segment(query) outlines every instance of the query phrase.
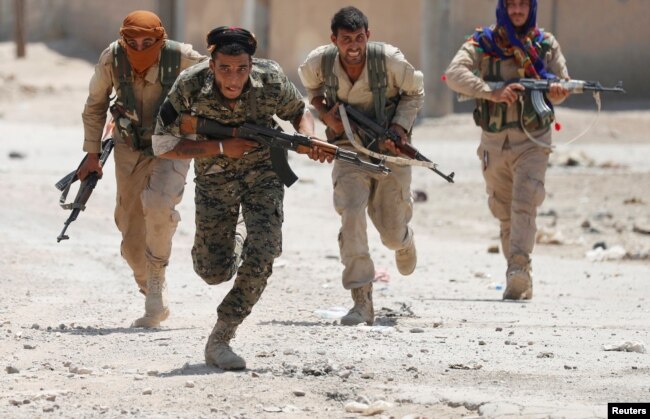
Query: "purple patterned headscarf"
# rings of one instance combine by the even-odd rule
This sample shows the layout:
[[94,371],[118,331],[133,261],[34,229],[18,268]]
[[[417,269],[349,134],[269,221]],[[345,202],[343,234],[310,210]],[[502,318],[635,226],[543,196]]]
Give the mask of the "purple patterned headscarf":
[[[506,4],[506,0],[498,0],[496,11],[497,24],[497,28],[501,27],[505,29],[509,41],[512,47],[525,51],[527,50],[517,36],[517,32],[508,15]],[[502,59],[509,59],[513,56],[506,56],[497,44],[495,40],[495,31],[488,27],[484,27],[481,34],[475,32],[474,39],[477,40],[483,50],[489,53],[494,53]],[[523,33],[527,33],[536,28],[537,0],[530,0],[530,5],[529,14],[523,28]],[[542,60],[538,58],[532,64],[539,75],[543,78],[554,78],[555,76],[547,72],[544,64]],[[544,31],[538,30],[533,42],[540,43],[544,38]]]

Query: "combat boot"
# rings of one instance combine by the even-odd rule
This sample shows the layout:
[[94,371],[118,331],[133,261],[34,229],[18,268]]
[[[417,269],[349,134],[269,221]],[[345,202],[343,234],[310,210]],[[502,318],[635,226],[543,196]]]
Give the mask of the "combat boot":
[[528,255],[517,254],[512,256],[508,262],[508,267],[506,275],[507,279],[507,285],[503,295],[504,300],[531,300],[533,295],[532,282],[532,274],[531,261]]
[[147,263],[147,289],[145,299],[145,313],[143,317],[137,319],[132,323],[131,327],[135,327],[154,328],[159,326],[161,322],[167,319],[170,313],[168,306],[166,293],[167,289],[165,278],[165,267],[158,267]]
[[205,361],[207,365],[211,365],[226,370],[240,370],[246,368],[246,363],[244,359],[233,352],[229,344],[230,340],[234,337],[237,326],[229,324],[222,320],[218,320],[209,337],[205,349]]
[[417,262],[417,258],[415,244],[412,240],[411,244],[405,248],[397,250],[395,253],[395,259],[398,270],[402,275],[406,276],[412,274],[416,266]]
[[350,326],[359,324],[365,321],[367,325],[372,325],[374,322],[374,312],[372,296],[373,283],[369,283],[357,288],[353,288],[351,291],[352,297],[355,304],[346,315],[341,318],[341,324],[343,325]]

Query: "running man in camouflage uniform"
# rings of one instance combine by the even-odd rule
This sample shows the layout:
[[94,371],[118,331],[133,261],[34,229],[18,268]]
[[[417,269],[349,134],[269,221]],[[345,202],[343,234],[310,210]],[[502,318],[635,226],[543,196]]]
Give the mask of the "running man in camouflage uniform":
[[[275,128],[274,115],[291,123],[302,134],[313,135],[314,123],[296,87],[286,78],[277,62],[252,57],[256,48],[256,40],[250,32],[242,28],[218,27],[206,36],[211,59],[192,68],[180,75],[161,108],[153,142],[155,154],[169,159],[194,158],[196,191],[196,232],[192,254],[195,272],[210,286],[228,281],[236,274],[233,287],[218,307],[218,319],[205,348],[205,363],[224,369],[245,369],[245,360],[233,352],[229,345],[237,328],[250,313],[266,286],[276,257],[281,255],[284,185],[272,167],[270,148],[242,138],[216,140],[197,135],[188,137],[180,126],[182,113],[208,118],[230,127],[250,123]],[[236,228],[240,204],[248,237],[236,233]],[[310,158],[318,159],[317,153],[311,149]]]
[[[488,195],[488,205],[492,213],[500,222],[500,231],[503,253],[507,261],[506,281],[507,285],[502,299],[532,299],[531,255],[535,241],[537,208],[545,198],[545,174],[550,151],[552,117],[543,119],[534,112],[529,99],[521,105],[518,99],[524,88],[521,84],[513,83],[493,91],[485,81],[505,81],[522,77],[540,79],[569,78],[566,62],[559,45],[553,35],[538,28],[536,24],[537,0],[499,0],[497,8],[497,26],[478,29],[459,50],[446,71],[447,84],[454,90],[467,96],[477,98],[477,107],[474,113],[475,121],[482,129],[481,142],[477,152],[481,162]],[[553,83],[545,99],[553,105],[563,102],[569,92],[559,84]],[[528,134],[536,140],[531,141]]]
[[139,289],[145,296],[145,314],[133,322],[132,327],[156,327],[169,316],[166,292],[165,270],[171,254],[172,239],[181,216],[174,207],[181,202],[190,160],[167,160],[154,157],[151,152],[151,137],[159,107],[179,72],[207,58],[192,49],[192,45],[179,43],[169,40],[158,16],[148,11],[134,11],[126,17],[120,30],[121,39],[113,43],[102,52],[90,83],[89,93],[82,116],[85,134],[83,148],[88,154],[77,174],[82,181],[92,172],[102,173],[99,157],[101,150],[101,139],[112,91],[116,90],[117,100],[127,112],[116,125],[127,123],[137,131],[137,143],[128,135],[122,135],[119,129],[114,129],[115,149],[114,155],[117,192],[114,219],[122,235],[121,254],[131,268]]

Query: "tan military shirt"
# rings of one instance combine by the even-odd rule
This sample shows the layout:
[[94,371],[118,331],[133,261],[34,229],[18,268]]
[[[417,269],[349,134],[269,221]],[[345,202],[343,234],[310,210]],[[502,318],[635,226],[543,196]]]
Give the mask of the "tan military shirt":
[[[481,51],[470,40],[464,43],[453,59],[445,73],[448,86],[453,90],[466,96],[482,99],[489,99],[491,94],[492,90],[483,79],[489,73],[490,57]],[[545,32],[550,47],[543,59],[547,70],[559,78],[569,78],[565,57],[563,55],[559,44],[552,34]],[[503,80],[507,80],[524,77],[514,59],[500,60],[500,72]],[[507,123],[518,121],[520,117],[515,104],[508,107],[506,118]]]
[[[401,97],[392,122],[401,126],[409,132],[424,101],[424,95],[423,74],[415,69],[405,58],[399,49],[389,44],[385,44],[386,65],[388,84],[385,97],[390,98],[400,95]],[[333,68],[333,73],[339,79],[337,95],[340,100],[370,114],[374,112],[374,103],[366,64],[358,81],[352,83],[342,67],[337,53]],[[321,70],[321,62],[328,45],[324,45],[312,51],[304,62],[299,68],[299,75],[308,95],[309,101],[318,96],[325,96],[325,77]]]
[[[112,47],[110,46],[103,51],[95,68],[95,72],[91,79],[89,87],[89,94],[82,115],[84,127],[84,141],[83,148],[84,152],[97,153],[101,152],[101,138],[106,120],[110,97],[113,90],[117,90],[119,98],[119,84],[118,75],[113,72],[113,58]],[[143,77],[134,77],[133,87],[137,114],[141,121],[141,127],[152,127],[151,131],[145,132],[144,139],[148,139],[155,124],[154,107],[159,105],[162,88],[158,62],[147,70]],[[192,49],[190,44],[181,44],[181,71],[207,58]],[[119,135],[116,131],[113,135]]]

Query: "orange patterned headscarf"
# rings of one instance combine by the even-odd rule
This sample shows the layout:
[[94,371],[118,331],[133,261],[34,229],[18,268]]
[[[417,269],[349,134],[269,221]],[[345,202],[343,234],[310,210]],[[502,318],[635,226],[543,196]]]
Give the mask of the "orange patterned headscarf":
[[[166,32],[159,17],[152,12],[139,10],[130,13],[124,20],[119,32],[122,38],[119,42],[126,51],[128,60],[136,74],[143,74],[150,67],[157,62],[162,47],[167,36]],[[125,40],[141,37],[150,37],[156,40],[154,44],[143,50],[139,51],[130,47]]]

